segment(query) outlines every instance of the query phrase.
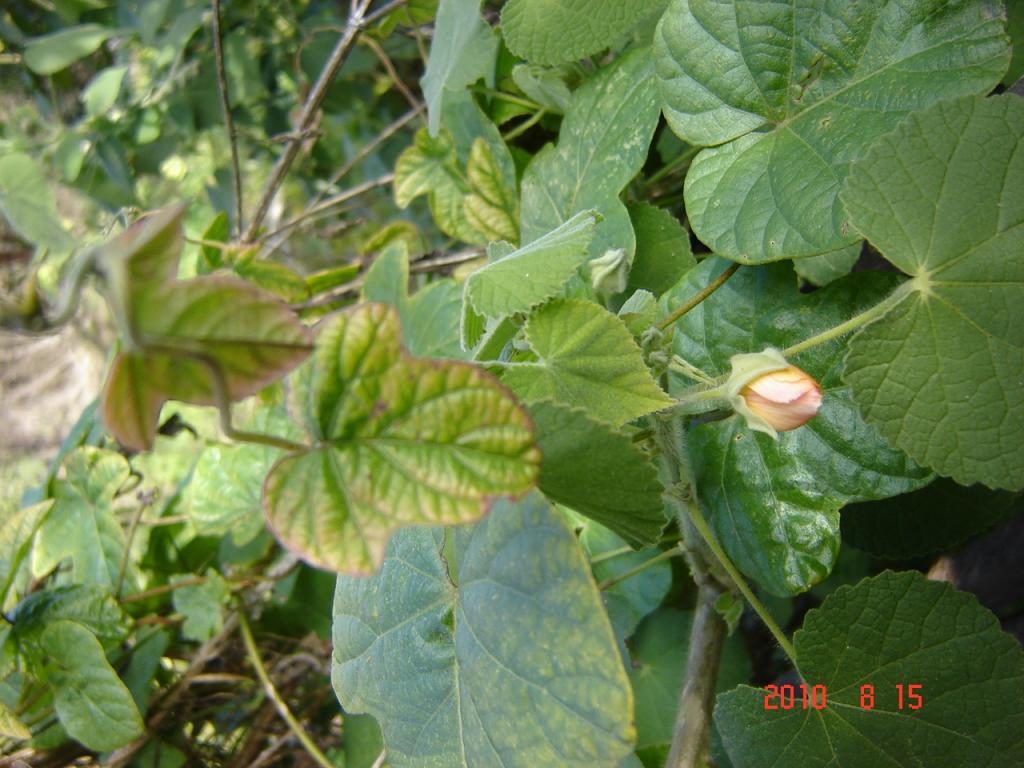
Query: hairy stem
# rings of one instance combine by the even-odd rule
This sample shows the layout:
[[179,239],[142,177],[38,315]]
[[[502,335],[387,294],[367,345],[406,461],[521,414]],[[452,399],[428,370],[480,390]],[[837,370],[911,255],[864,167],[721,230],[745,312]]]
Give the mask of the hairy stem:
[[701,768],[706,764],[717,677],[726,636],[726,624],[715,608],[715,602],[722,593],[721,589],[709,582],[699,587],[696,609],[690,636],[684,685],[679,699],[671,749],[665,768]]
[[657,564],[676,556],[683,554],[682,548],[677,546],[661,552],[657,555],[622,573],[607,578],[601,581],[598,585],[598,589],[602,591],[606,590],[647,570]]
[[742,265],[733,262],[726,270],[707,286],[657,324],[658,330],[665,330],[706,299],[722,286]]
[[916,283],[912,280],[902,284],[887,297],[873,306],[844,322],[836,326],[789,347],[783,351],[783,355],[788,358],[814,347],[834,340],[883,316],[901,302],[911,293],[919,289]]

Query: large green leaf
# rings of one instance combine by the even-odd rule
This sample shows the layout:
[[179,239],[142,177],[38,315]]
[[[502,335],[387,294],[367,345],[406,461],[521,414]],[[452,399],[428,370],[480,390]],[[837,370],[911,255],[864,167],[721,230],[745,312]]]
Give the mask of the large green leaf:
[[589,80],[575,92],[561,127],[557,145],[548,145],[536,155],[523,176],[521,197],[522,241],[529,242],[551,231],[582,210],[595,209],[605,218],[596,228],[589,252],[598,257],[608,249],[623,248],[631,258],[636,244],[627,210],[618,197],[620,192],[639,171],[646,160],[648,148],[659,117],[659,108],[649,50],[642,49],[623,56]]
[[[630,676],[636,703],[637,727],[637,753],[650,765],[664,766],[672,740],[675,718],[684,677],[693,617],[692,612],[663,608],[647,617],[640,625],[633,642]],[[715,690],[721,692],[748,681],[751,673],[751,663],[740,636],[735,634],[724,643]],[[718,734],[713,732],[713,749],[717,748]]]
[[[690,429],[691,451],[696,484],[714,530],[735,564],[773,594],[786,595],[802,592],[828,575],[839,549],[839,509],[846,503],[896,495],[926,485],[932,475],[889,446],[860,417],[840,376],[845,344],[838,340],[809,349],[791,360],[818,380],[824,396],[820,413],[805,426],[779,435],[777,440],[750,429],[739,415]],[[891,275],[860,273],[807,296],[800,295],[790,265],[745,268],[678,323],[673,345],[675,352],[713,376],[728,373],[730,356],[774,346],[781,349],[837,324],[885,297],[897,280]],[[723,259],[708,259],[696,268],[661,301],[666,309],[693,294],[717,276],[728,263]]]
[[526,323],[525,336],[539,360],[508,364],[502,374],[503,381],[519,396],[528,401],[553,400],[572,407],[582,407],[591,417],[617,426],[672,404],[672,400],[658,386],[645,365],[640,349],[622,321],[603,308],[589,301],[561,299],[550,302],[534,312]]
[[99,584],[112,591],[116,586],[125,546],[124,533],[111,508],[114,497],[130,475],[129,463],[120,454],[92,447],[81,447],[71,454],[64,463],[66,478],[56,484],[54,506],[37,534],[32,557],[32,570],[38,576],[47,573],[68,557],[72,563],[76,582]]
[[30,39],[25,43],[24,64],[36,74],[45,75],[55,74],[77,60],[93,53],[108,39],[116,33],[116,29],[101,26],[97,24],[84,24],[78,26],[68,27],[51,34]]
[[237,400],[255,393],[299,364],[310,353],[310,332],[280,299],[236,277],[216,273],[178,282],[175,278],[183,237],[181,226],[183,206],[166,209],[136,224],[104,247],[99,261],[109,288],[110,301],[122,332],[125,350],[115,358],[105,386],[103,404],[105,424],[122,444],[141,451],[152,446],[161,406],[172,399],[206,405],[218,404],[218,378],[222,378],[228,400]]
[[54,705],[59,719],[68,734],[90,749],[110,752],[143,734],[143,723],[130,693],[108,662],[100,643],[90,631],[75,621],[59,620],[48,626],[40,637],[40,648],[52,668],[48,679],[54,691]]
[[465,284],[465,296],[477,312],[487,317],[498,318],[518,313],[527,313],[536,306],[556,295],[569,280],[586,259],[588,246],[599,218],[595,211],[585,211],[576,215],[552,231],[498,259],[470,275]]
[[345,711],[372,713],[382,727],[389,764],[395,768],[535,768],[539,766],[613,768],[633,749],[632,700],[621,660],[579,545],[564,521],[535,495],[517,504],[499,502],[488,517],[470,530],[404,529],[394,536],[379,575],[369,579],[338,578],[334,609],[332,681]]
[[986,530],[1007,517],[1024,511],[1024,494],[990,490],[982,486],[964,487],[941,477],[921,490],[889,499],[850,505],[842,510],[841,529],[844,542],[874,555],[894,560],[922,557],[947,550]]
[[[947,583],[930,581],[916,572],[886,573],[834,591],[821,608],[809,612],[794,640],[800,674],[807,686],[826,686],[827,707],[766,710],[764,690],[744,686],[719,696],[714,718],[733,763],[749,768],[789,765],[805,768],[903,768],[907,766],[976,766],[980,768],[1016,768],[1024,751],[1024,658],[1017,640],[1001,631],[997,619],[968,594],[957,592]],[[863,686],[872,686],[874,708],[861,707]],[[924,704],[915,710],[907,689],[917,685]],[[897,686],[904,686],[904,703],[900,709]]]
[[71,246],[71,240],[61,225],[57,212],[55,198],[42,171],[34,159],[25,154],[15,153],[0,157],[0,213],[16,233],[30,243],[56,250],[64,250]]
[[[502,240],[519,243],[519,213],[518,192],[513,179],[508,179],[504,171],[504,166],[495,155],[491,145],[482,136],[473,142],[467,165],[467,177],[471,190],[463,202],[464,213],[471,225],[490,241]],[[507,149],[503,143],[501,147],[507,155]]]
[[510,0],[502,10],[501,27],[506,44],[513,53],[534,63],[551,65],[571,62],[599,52],[622,40],[650,7],[650,0]]
[[281,458],[267,478],[263,499],[270,524],[285,544],[315,565],[352,573],[369,573],[379,565],[388,539],[397,527],[420,523],[449,524],[477,520],[486,510],[490,497],[524,492],[534,484],[540,459],[528,416],[492,376],[466,363],[412,358],[401,349],[399,320],[395,311],[382,304],[361,304],[329,320],[319,329],[315,357],[303,368],[293,388],[291,406],[313,438],[313,448]]
[[538,445],[543,456],[538,486],[548,497],[598,522],[637,548],[656,544],[667,522],[661,497],[662,486],[651,458],[633,442],[629,434],[589,418],[581,411],[549,401],[533,403],[528,409],[535,425]]
[[657,71],[666,116],[673,131],[692,144],[709,147],[695,157],[685,181],[685,197],[690,223],[697,236],[717,253],[747,263],[818,254],[843,248],[857,238],[837,197],[851,162],[862,156],[874,140],[891,129],[908,113],[949,97],[988,92],[1001,78],[1010,57],[1001,3],[986,1],[949,3],[944,0],[878,0],[874,2],[842,3],[813,0],[768,4],[754,0],[674,0],[660,22],[655,40]]
[[979,481],[993,488],[1024,489],[1021,437],[1024,430],[1024,315],[1024,157],[1019,150],[1024,133],[1024,101],[1015,95],[990,98],[966,98],[943,103],[913,116],[876,144],[867,158],[855,165],[842,195],[854,226],[903,271],[914,276],[913,290],[883,320],[864,327],[852,341],[844,375],[863,414],[886,438],[921,463],[966,485]]
[[440,127],[443,104],[448,91],[461,91],[480,78],[492,82],[495,59],[498,49],[498,38],[480,16],[481,0],[440,0],[427,67],[421,84],[429,116],[429,133],[436,136]]

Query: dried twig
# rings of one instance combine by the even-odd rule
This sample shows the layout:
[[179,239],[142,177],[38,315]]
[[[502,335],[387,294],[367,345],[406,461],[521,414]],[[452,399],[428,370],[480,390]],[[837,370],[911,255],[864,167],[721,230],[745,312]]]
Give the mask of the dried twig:
[[228,87],[226,76],[220,20],[220,0],[213,0],[213,13],[212,17],[215,64],[219,95],[227,133],[229,138],[236,213],[236,232],[240,235],[243,230],[243,206],[240,165],[237,143],[237,137],[230,105]]
[[345,29],[314,85],[308,95],[296,124],[295,131],[274,167],[262,193],[251,220],[242,237],[244,242],[253,242],[277,192],[302,146],[303,138],[313,126],[331,83],[350,53],[359,35],[368,21],[365,14],[372,0],[353,0]]

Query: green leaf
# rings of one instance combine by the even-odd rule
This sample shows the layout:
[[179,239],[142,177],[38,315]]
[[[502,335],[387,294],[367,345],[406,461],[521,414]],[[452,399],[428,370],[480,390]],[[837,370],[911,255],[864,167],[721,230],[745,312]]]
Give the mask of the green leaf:
[[677,283],[684,273],[695,265],[688,232],[671,213],[643,202],[636,202],[627,207],[636,238],[636,254],[630,271],[627,292],[643,289],[659,296]]
[[379,565],[389,536],[400,526],[419,523],[450,524],[478,519],[486,510],[488,497],[527,491],[534,483],[540,458],[527,415],[491,375],[465,363],[412,358],[401,350],[399,320],[395,311],[382,304],[362,304],[330,319],[319,330],[315,355],[304,368],[293,388],[291,410],[302,418],[317,447],[280,459],[267,478],[263,498],[269,522],[283,542],[314,565],[352,573],[369,573]]
[[92,118],[105,117],[115,105],[121,89],[124,78],[128,70],[128,66],[115,66],[102,70],[93,78],[83,92],[82,99],[87,114]]
[[160,212],[140,222],[104,247],[101,259],[111,293],[111,300],[127,349],[115,358],[106,382],[103,399],[104,422],[122,445],[146,451],[153,443],[161,405],[171,399],[203,405],[218,404],[218,371],[228,400],[238,400],[255,393],[297,366],[310,352],[310,332],[280,299],[232,275],[206,275],[183,281],[174,280],[182,242],[181,219],[185,208],[175,207]]
[[518,313],[527,313],[533,308],[558,294],[587,258],[587,248],[600,217],[593,211],[586,211],[578,214],[549,233],[516,250],[510,252],[471,274],[465,284],[465,296],[479,314],[492,318],[499,318]]
[[[794,638],[800,675],[807,686],[824,685],[828,703],[824,709],[765,710],[763,690],[743,686],[719,696],[714,718],[733,763],[749,768],[790,765],[806,768],[900,768],[911,765],[1007,768],[1018,765],[1024,746],[1024,656],[1016,639],[1000,631],[998,620],[970,595],[956,591],[947,583],[927,580],[917,572],[888,572],[836,590],[819,609],[811,610]],[[862,686],[873,686],[874,709],[861,707]],[[912,710],[907,688],[918,684],[923,706]],[[904,686],[904,706],[900,709],[896,685]]]
[[[739,415],[697,426],[690,430],[693,471],[711,526],[735,564],[772,594],[783,596],[803,592],[829,574],[839,549],[839,510],[845,503],[893,496],[925,485],[933,476],[884,442],[860,417],[840,376],[845,344],[839,340],[816,346],[791,360],[818,380],[824,396],[820,413],[802,428],[780,434],[777,440],[751,430]],[[672,347],[677,354],[714,377],[729,372],[731,355],[759,351],[770,345],[782,349],[839,323],[885,297],[897,280],[891,275],[860,273],[803,297],[796,289],[796,278],[788,264],[743,269],[677,324]],[[729,262],[715,258],[703,262],[661,300],[666,311],[712,281]]]
[[550,399],[572,407],[581,407],[593,418],[617,426],[672,404],[672,400],[658,386],[646,367],[639,347],[622,321],[603,308],[587,300],[554,300],[541,307],[530,316],[525,328],[526,338],[539,359],[535,362],[520,362],[507,365],[501,379],[519,396],[529,402]]
[[[633,664],[630,673],[636,704],[637,738],[637,752],[646,762],[664,765],[672,739],[676,712],[683,681],[693,618],[692,612],[663,608],[648,616],[640,625],[632,645]],[[720,692],[749,681],[752,665],[739,635],[732,635],[724,644],[715,690]],[[713,744],[718,742],[718,733],[712,730]]]
[[[613,768],[632,750],[631,696],[615,642],[577,541],[562,520],[534,495],[517,504],[500,501],[485,520],[472,528],[446,532],[435,529],[403,529],[394,536],[380,573],[369,579],[339,578],[335,597],[332,681],[345,711],[371,713],[381,725],[390,765],[394,768],[444,767],[481,768],[502,764],[508,768],[564,767]],[[532,628],[528,633],[508,632],[510,626]]]
[[32,244],[59,251],[69,249],[71,241],[60,222],[57,212],[55,199],[41,170],[34,159],[25,154],[13,153],[0,158],[0,213],[18,235]]
[[[282,450],[270,446],[247,443],[209,445],[204,449],[197,463],[188,488],[190,503],[187,508],[189,516],[198,533],[204,536],[224,536],[229,534],[237,546],[244,546],[263,530],[261,495],[263,481],[276,460],[281,456]],[[301,439],[301,433],[287,417],[282,408],[268,408],[259,410],[246,425],[246,429],[296,440]]]
[[488,142],[482,138],[478,138],[473,143],[467,167],[467,176],[471,191],[464,201],[464,213],[470,224],[488,240],[504,240],[514,243],[519,243],[519,207],[517,190],[514,184],[508,185],[501,165],[497,161]]
[[611,249],[623,247],[631,258],[635,249],[635,239],[627,210],[618,197],[620,192],[640,170],[646,160],[649,145],[659,118],[659,108],[649,50],[643,49],[625,55],[598,73],[575,92],[561,127],[557,146],[548,145],[536,155],[523,176],[521,198],[521,218],[522,242],[529,242],[551,231],[581,211],[595,209],[605,218],[596,229],[590,249],[591,256],[598,256]]
[[852,340],[844,375],[864,416],[887,439],[922,464],[965,485],[979,481],[993,488],[1024,489],[1020,436],[1024,431],[1024,318],[1020,310],[1024,296],[1024,167],[1018,153],[1024,133],[1024,101],[1015,95],[990,98],[967,98],[943,103],[914,115],[875,145],[868,157],[854,167],[842,196],[854,224],[892,263],[914,278],[911,292],[881,321],[866,326]]
[[[632,635],[643,618],[658,608],[668,592],[672,582],[672,566],[667,560],[651,566],[602,590],[601,597],[621,649],[625,653],[624,641]],[[585,518],[579,518],[581,525],[577,525],[580,543],[589,559],[600,561],[592,563],[592,573],[598,583],[610,578],[620,577],[642,566],[661,552],[657,547],[638,552],[623,552],[627,542],[606,527]]]
[[448,91],[461,91],[482,77],[489,83],[493,81],[493,71],[498,48],[498,38],[480,16],[481,0],[440,0],[427,67],[421,85],[428,112],[430,136],[438,136],[443,104]]
[[77,60],[93,53],[108,39],[115,34],[117,30],[94,24],[85,24],[66,28],[51,34],[30,39],[26,43],[24,54],[24,63],[30,70],[41,75],[52,75],[62,70]]
[[686,208],[693,232],[716,253],[741,262],[755,263],[835,251],[857,239],[837,196],[851,162],[864,155],[874,140],[892,129],[907,113],[951,97],[989,92],[1003,76],[1009,55],[1001,2],[941,3],[934,0],[883,0],[867,3],[834,3],[818,0],[766,4],[754,1],[674,0],[660,22],[655,38],[655,58],[666,118],[674,131],[691,144],[709,147],[695,157],[685,181]]
[[111,508],[114,497],[129,477],[130,467],[122,455],[92,447],[82,447],[73,452],[65,462],[66,479],[57,483],[54,504],[47,518],[38,532],[33,550],[32,569],[37,576],[47,573],[68,557],[72,562],[76,582],[98,584],[112,592],[116,586],[125,546],[124,533]]
[[[201,245],[200,254],[197,260],[197,270],[199,274],[205,274],[226,266],[224,249],[211,245]],[[227,243],[230,238],[230,221],[228,215],[225,211],[220,211],[211,221],[202,235],[201,239],[210,243]]]
[[0,530],[0,573],[4,574],[0,587],[0,610],[5,609],[7,597],[18,576],[22,564],[32,548],[36,534],[52,507],[52,500],[48,500],[23,508],[4,517]]
[[96,584],[72,584],[47,588],[30,594],[19,603],[11,616],[13,627],[11,636],[21,642],[37,640],[48,625],[60,620],[71,620],[87,628],[91,633],[104,642],[118,642],[128,634],[124,614],[109,590]]
[[911,559],[946,551],[993,526],[1000,521],[1024,509],[1023,494],[989,490],[982,486],[964,487],[941,477],[921,490],[889,499],[850,505],[842,510],[841,529],[844,542],[879,557],[895,560]]
[[632,28],[644,15],[651,0],[511,0],[502,9],[501,26],[506,44],[513,53],[536,64],[558,64],[575,61],[599,52],[623,40]]
[[451,134],[443,129],[433,138],[425,128],[417,132],[413,145],[403,151],[396,164],[395,171],[394,192],[396,204],[401,208],[405,208],[418,196],[427,195],[431,211],[436,224],[445,234],[468,243],[483,243],[487,239],[469,222],[464,209],[464,203],[471,190],[468,180],[461,170]]
[[585,413],[550,401],[533,403],[528,409],[535,425],[537,442],[543,456],[538,486],[549,498],[567,506],[605,526],[637,549],[657,543],[667,522],[661,497],[662,487],[651,458],[633,442],[629,434],[588,418]]
[[50,625],[41,635],[40,646],[52,669],[49,679],[54,695],[54,705],[59,719],[69,735],[90,749],[97,751],[111,751],[142,735],[143,723],[130,693],[108,662],[99,641],[83,626],[73,621],[61,620]]
[[[223,626],[223,608],[230,596],[226,583],[216,571],[209,569],[204,575],[206,580],[201,584],[192,584],[176,588],[173,593],[173,603],[175,611],[182,614],[185,618],[182,628],[182,635],[187,639],[202,643],[216,635]],[[183,580],[190,577],[178,577],[171,582]]]

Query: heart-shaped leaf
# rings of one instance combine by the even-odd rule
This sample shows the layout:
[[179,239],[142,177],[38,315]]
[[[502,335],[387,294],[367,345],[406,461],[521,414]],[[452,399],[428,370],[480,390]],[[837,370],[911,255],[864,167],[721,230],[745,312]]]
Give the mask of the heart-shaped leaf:
[[397,312],[383,304],[361,304],[327,321],[318,332],[315,356],[299,373],[292,392],[291,407],[313,438],[313,448],[281,459],[268,476],[263,493],[269,523],[284,543],[314,565],[351,573],[369,573],[379,565],[388,539],[397,527],[413,524],[451,524],[476,520],[486,511],[490,497],[524,492],[534,484],[540,459],[528,416],[494,377],[467,363],[410,358],[402,349]]
[[510,363],[503,371],[502,379],[518,395],[528,401],[553,400],[572,407],[581,407],[594,418],[617,426],[672,404],[672,400],[659,387],[645,365],[640,348],[623,322],[602,307],[589,301],[564,299],[549,302],[534,312],[526,324],[525,335],[537,357],[538,361]]
[[686,208],[694,233],[716,253],[748,264],[838,250],[856,239],[837,196],[850,163],[863,155],[874,140],[891,129],[909,112],[950,97],[988,92],[1001,78],[1010,57],[1001,2],[944,3],[927,0],[836,3],[818,0],[766,4],[757,0],[674,0],[660,22],[655,38],[655,59],[666,118],[675,132],[693,145],[709,147],[695,157],[685,181]]
[[981,607],[973,596],[955,591],[950,584],[927,580],[919,572],[888,572],[836,590],[819,609],[811,610],[794,638],[797,666],[806,686],[824,686],[826,699],[825,708],[802,707],[797,687],[797,705],[789,709],[765,707],[766,691],[744,686],[719,696],[714,717],[732,762],[745,768],[780,766],[864,768],[902,768],[906,766],[983,766],[987,768],[1014,768],[1024,752],[1024,656],[1016,639],[1001,631],[997,618]]
[[221,398],[237,400],[255,393],[296,366],[308,355],[311,343],[309,331],[279,298],[231,275],[206,275],[180,282],[174,279],[182,242],[181,219],[185,208],[178,206],[145,219],[105,247],[101,259],[113,307],[124,336],[125,350],[116,358],[107,379],[103,400],[104,418],[109,429],[122,444],[141,451],[151,448],[162,404],[171,399],[206,405],[218,405]]
[[[820,413],[806,425],[773,438],[751,430],[739,415],[690,429],[692,465],[702,502],[707,506],[709,521],[734,563],[773,594],[788,595],[803,591],[828,576],[839,550],[839,509],[846,503],[895,495],[926,485],[933,475],[887,445],[859,415],[839,376],[846,345],[838,340],[817,346],[793,358],[793,362],[816,378],[825,394]],[[837,324],[885,297],[897,280],[892,276],[861,273],[806,296],[801,296],[790,264],[745,268],[676,324],[673,351],[714,377],[728,372],[733,354],[761,351],[768,345],[781,349]],[[711,282],[728,264],[723,258],[706,259],[661,300],[666,311]],[[673,378],[674,388],[682,388],[682,380]]]
[[979,481],[993,488],[1024,489],[1021,437],[1024,432],[1024,276],[1024,174],[1020,148],[1024,135],[1024,101],[1013,94],[990,98],[967,98],[942,103],[916,114],[876,144],[867,158],[855,165],[842,195],[853,223],[893,264],[914,277],[909,294],[881,321],[866,326],[852,340],[844,375],[863,414],[887,439],[922,464],[965,485]]
[[536,494],[519,503],[498,502],[489,516],[473,528],[443,530],[421,528],[400,530],[392,539],[380,573],[368,580],[339,576],[334,606],[332,682],[346,712],[370,712],[381,723],[389,764],[395,768],[489,768],[500,765],[510,768],[614,768],[633,750],[632,701],[621,659],[580,546],[564,521]]

